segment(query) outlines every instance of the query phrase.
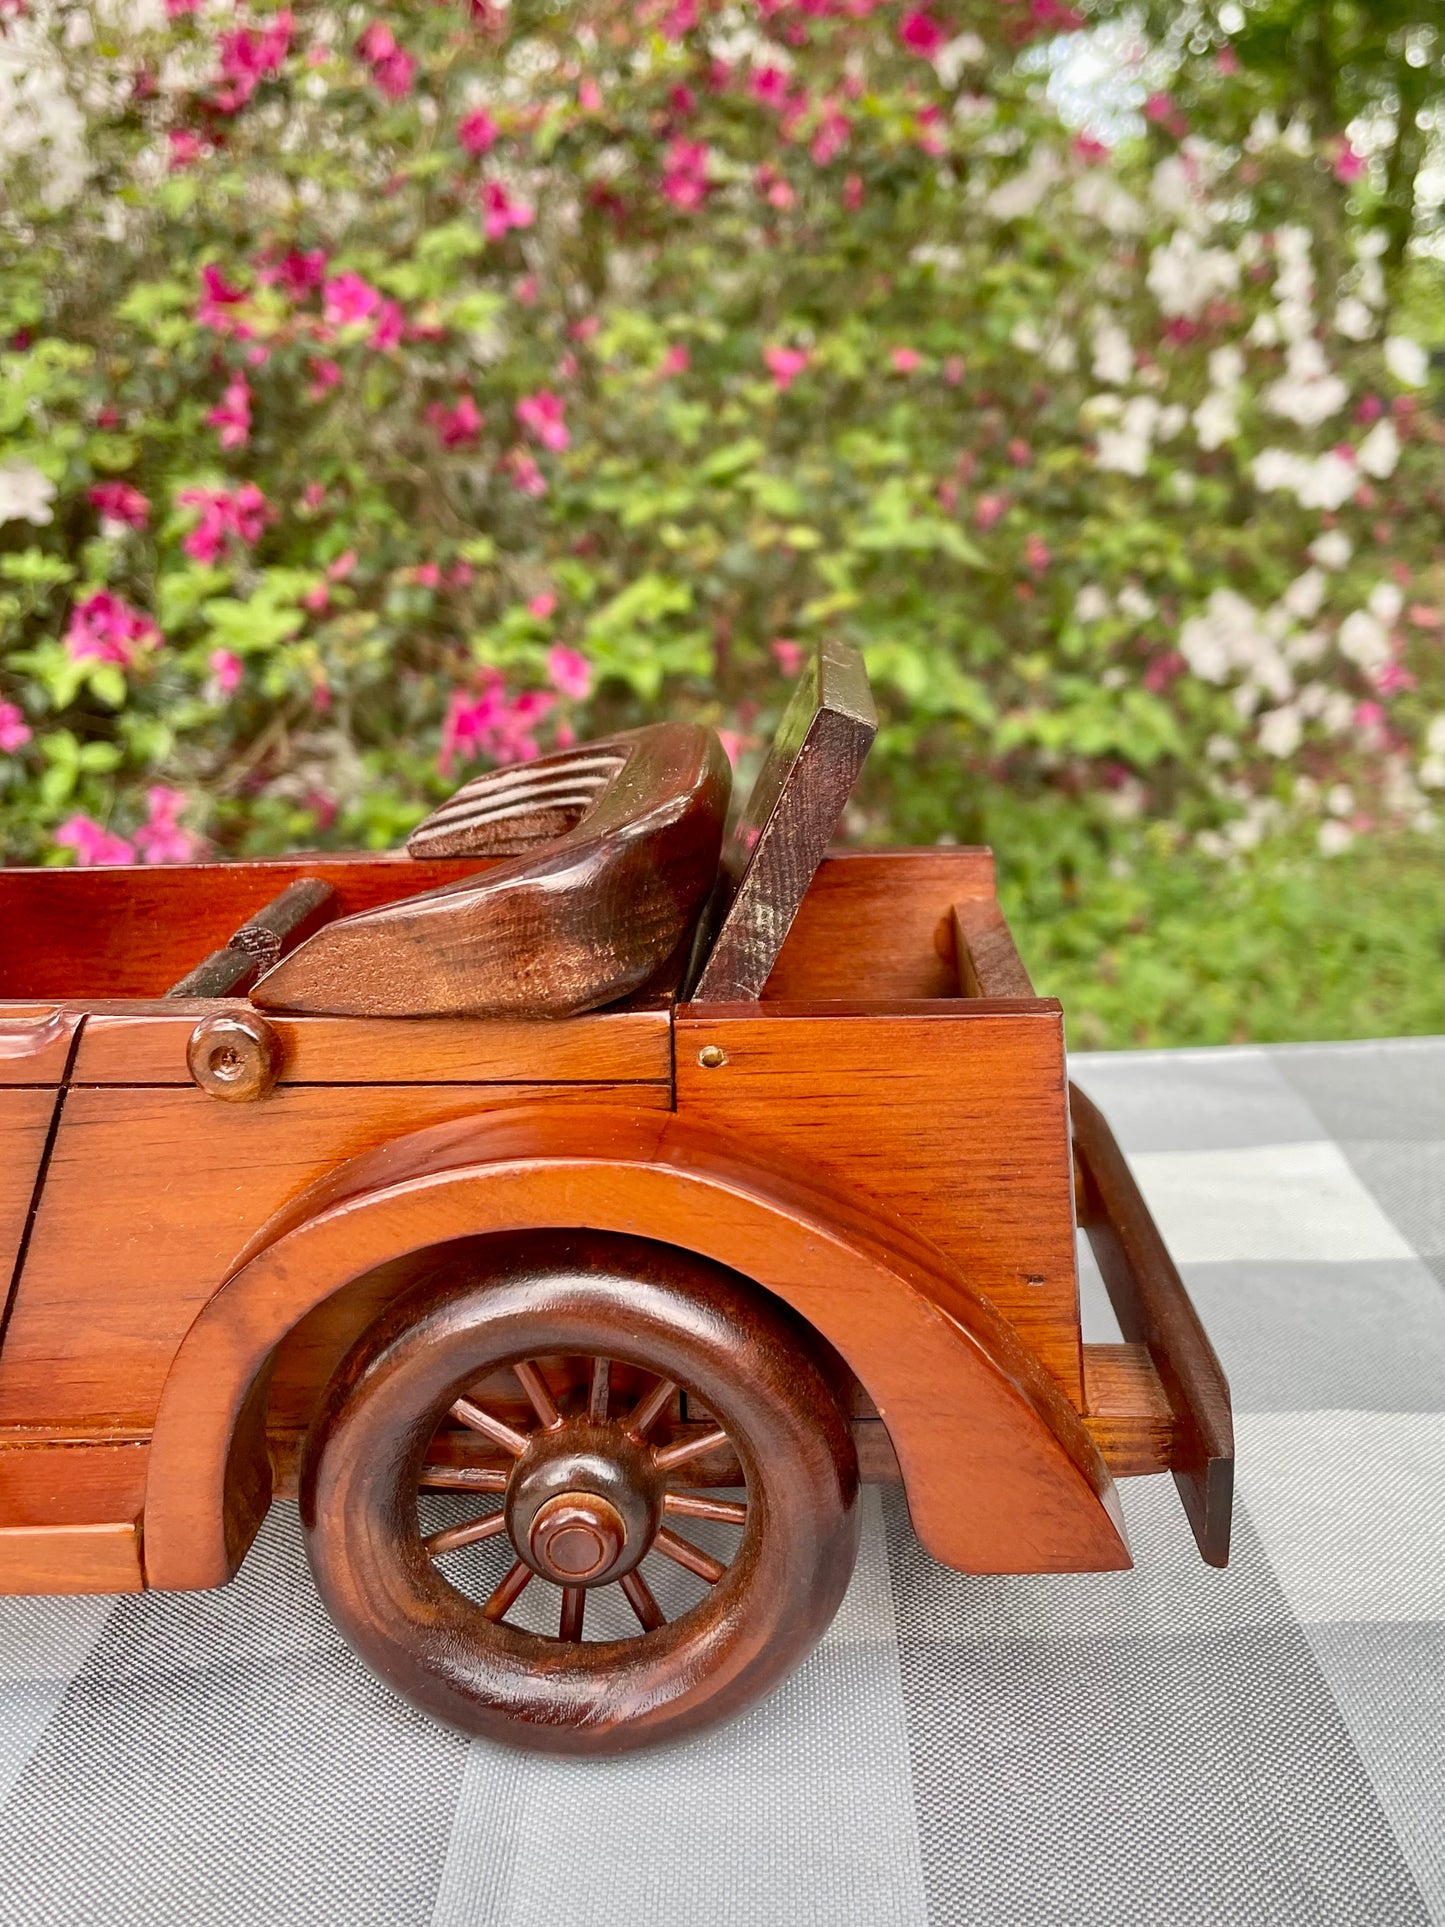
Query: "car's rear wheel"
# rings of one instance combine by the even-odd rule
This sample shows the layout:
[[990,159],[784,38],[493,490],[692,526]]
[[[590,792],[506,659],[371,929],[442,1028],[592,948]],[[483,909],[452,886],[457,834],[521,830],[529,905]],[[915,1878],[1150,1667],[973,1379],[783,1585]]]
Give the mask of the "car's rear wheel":
[[561,1752],[611,1752],[696,1730],[753,1703],[798,1665],[831,1621],[850,1577],[858,1540],[857,1465],[850,1434],[810,1335],[789,1312],[724,1270],[663,1246],[577,1233],[513,1240],[467,1266],[450,1264],[403,1297],[359,1342],[333,1381],[309,1440],[300,1493],[308,1551],[320,1593],[343,1634],[384,1679],[420,1706],[466,1730]]

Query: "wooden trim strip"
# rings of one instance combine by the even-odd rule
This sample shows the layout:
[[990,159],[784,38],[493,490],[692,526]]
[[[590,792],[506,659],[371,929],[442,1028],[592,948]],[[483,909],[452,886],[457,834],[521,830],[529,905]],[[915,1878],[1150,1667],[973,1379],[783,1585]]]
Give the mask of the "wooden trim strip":
[[138,1593],[144,1590],[140,1530],[136,1522],[109,1522],[97,1524],[0,1528],[0,1595]]
[[1070,1093],[1077,1175],[1083,1178],[1077,1206],[1126,1341],[1146,1345],[1178,1427],[1170,1466],[1203,1558],[1212,1565],[1227,1565],[1230,1545],[1234,1454],[1231,1401],[1227,1380],[1192,1301],[1102,1112],[1072,1083]]
[[32,1195],[0,1311],[0,1350],[4,1345],[50,1164],[86,1021],[83,1016],[75,1023],[57,1089],[50,1124],[37,1166]]
[[971,998],[1013,999],[1033,998],[1036,994],[999,904],[992,898],[976,898],[954,904],[952,912],[961,995]]

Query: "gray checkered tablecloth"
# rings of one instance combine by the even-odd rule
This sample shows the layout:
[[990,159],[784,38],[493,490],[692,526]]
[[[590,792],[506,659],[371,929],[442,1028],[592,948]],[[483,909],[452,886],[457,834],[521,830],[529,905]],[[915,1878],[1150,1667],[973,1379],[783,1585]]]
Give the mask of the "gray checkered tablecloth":
[[[777,1696],[733,1726],[690,1744],[610,1762],[566,1763],[463,1740],[400,1705],[350,1658],[312,1595],[293,1510],[277,1508],[236,1582],[220,1593],[129,1600],[0,1600],[0,1922],[485,1927],[757,1927],[1087,1923],[1445,1923],[1445,1039],[1380,1044],[1097,1057],[1074,1066],[1119,1133],[1228,1369],[1236,1401],[1239,1461],[1234,1564],[1223,1574],[1202,1566],[1167,1477],[1122,1487],[1138,1567],[1131,1574],[973,1579],[938,1569],[917,1549],[897,1494],[867,1493],[861,1565],[839,1618],[817,1654]],[[1116,1337],[1101,1286],[1089,1275],[1085,1335]]]

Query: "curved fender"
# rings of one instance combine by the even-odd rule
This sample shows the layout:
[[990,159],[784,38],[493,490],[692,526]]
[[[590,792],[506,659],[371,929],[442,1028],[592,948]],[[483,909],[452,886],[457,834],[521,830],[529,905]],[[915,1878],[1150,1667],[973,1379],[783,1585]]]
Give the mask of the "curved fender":
[[913,1525],[926,1549],[943,1564],[972,1573],[1120,1569],[1131,1564],[1112,1480],[1076,1412],[993,1309],[901,1222],[742,1157],[735,1146],[664,1113],[531,1105],[420,1130],[352,1160],[302,1194],[257,1235],[183,1340],[162,1393],[150,1458],[144,1526],[147,1584],[173,1590],[221,1585],[235,1572],[270,1499],[263,1421],[268,1361],[282,1337],[319,1302],[374,1267],[437,1243],[481,1234],[555,1227],[629,1233],[694,1251],[752,1279],[784,1300],[833,1344],[874,1400],[898,1456]]

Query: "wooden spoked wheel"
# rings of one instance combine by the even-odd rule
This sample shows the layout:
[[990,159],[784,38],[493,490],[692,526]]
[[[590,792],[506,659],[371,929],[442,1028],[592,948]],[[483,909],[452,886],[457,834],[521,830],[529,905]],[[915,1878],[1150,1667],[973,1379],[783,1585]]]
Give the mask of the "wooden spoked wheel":
[[[491,1245],[480,1263],[443,1269],[405,1296],[360,1342],[333,1382],[308,1444],[300,1494],[309,1555],[321,1595],[345,1636],[381,1675],[418,1704],[467,1730],[562,1752],[607,1752],[683,1734],[737,1711],[777,1684],[809,1651],[835,1614],[857,1555],[857,1466],[850,1435],[806,1327],[732,1274],[664,1246],[571,1234]],[[436,1525],[437,1494],[461,1498],[461,1517]],[[703,1491],[692,1480],[731,1476],[726,1497]]]

